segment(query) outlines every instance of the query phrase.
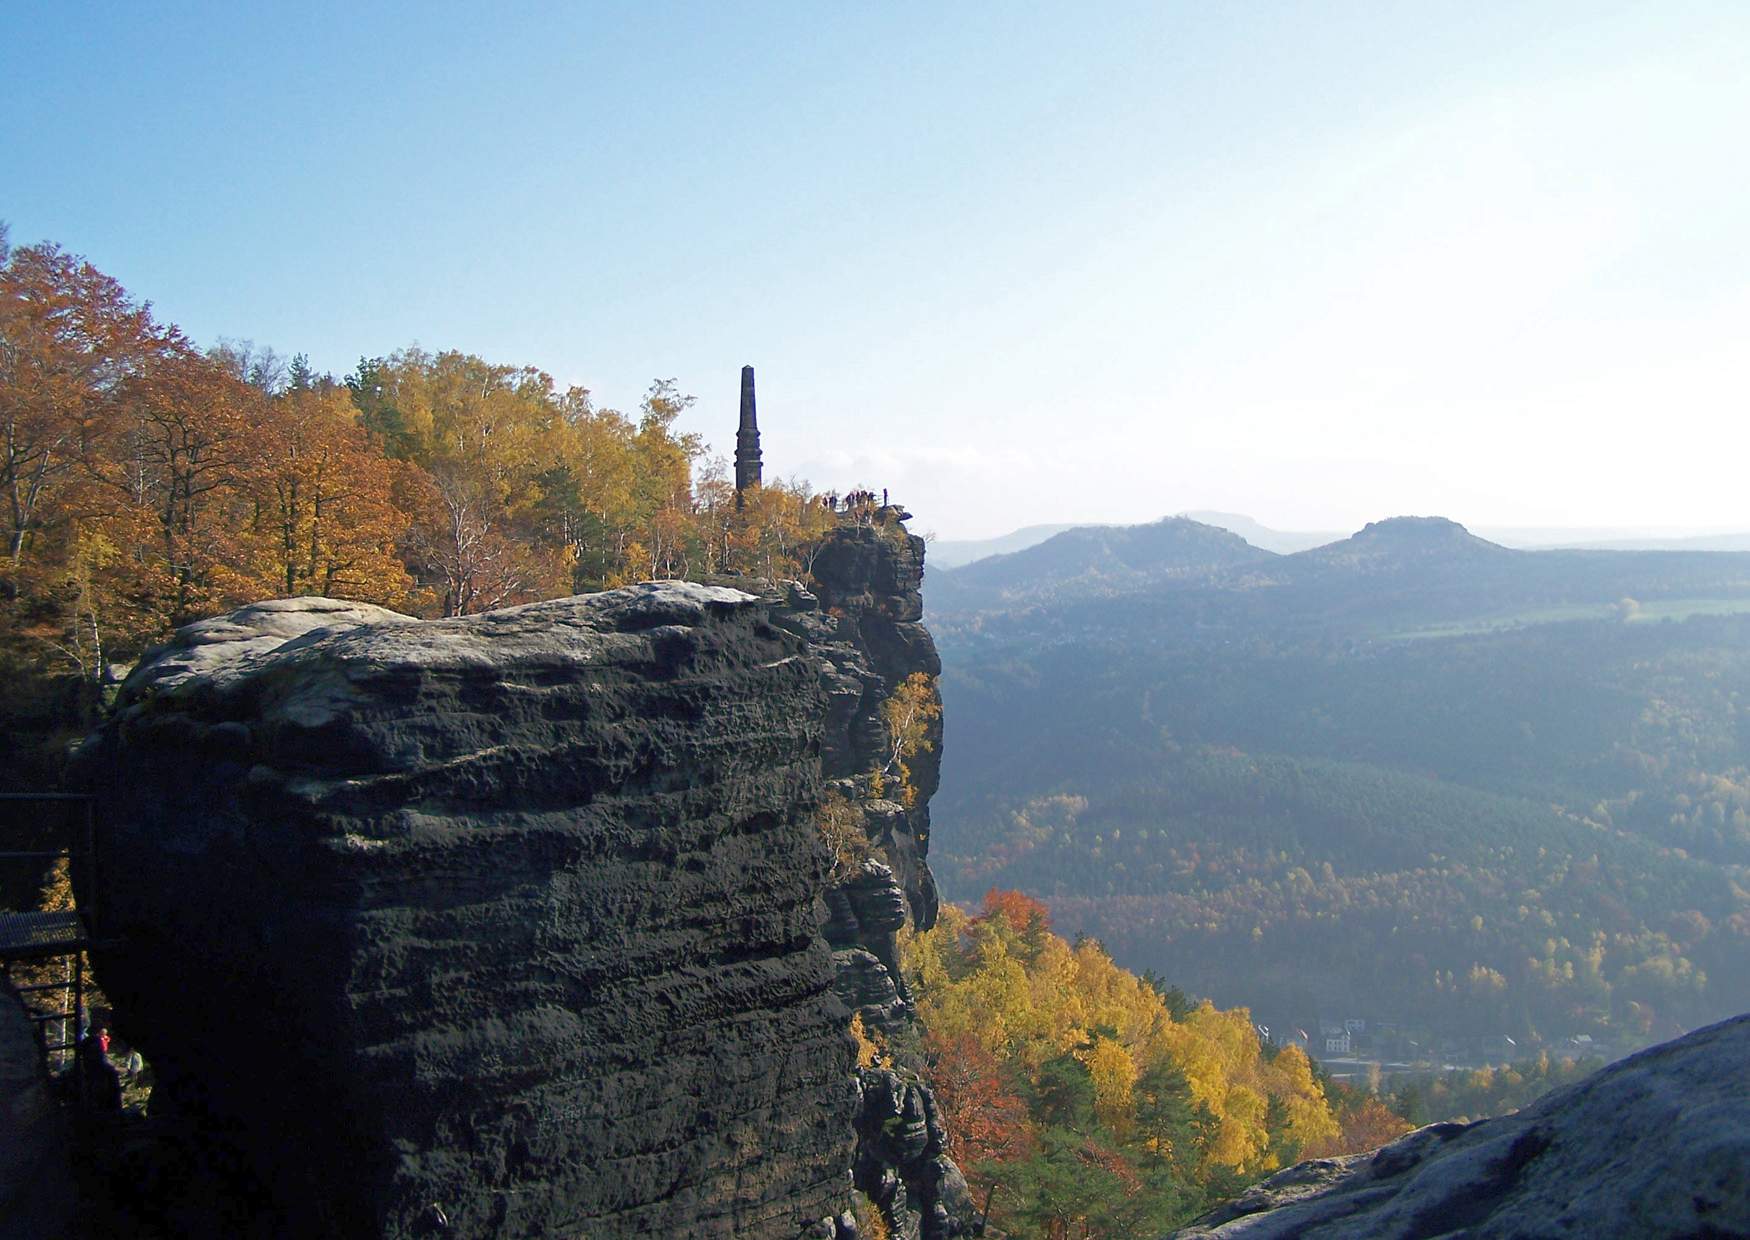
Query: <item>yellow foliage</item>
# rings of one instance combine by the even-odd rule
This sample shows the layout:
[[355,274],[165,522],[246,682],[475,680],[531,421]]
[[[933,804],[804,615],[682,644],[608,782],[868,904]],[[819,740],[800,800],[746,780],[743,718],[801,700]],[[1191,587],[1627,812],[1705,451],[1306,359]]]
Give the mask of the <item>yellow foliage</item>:
[[887,1221],[878,1206],[860,1191],[853,1194],[853,1214],[858,1226],[858,1235],[868,1240],[889,1240],[892,1234]]
[[856,1046],[856,1067],[861,1068],[869,1068],[875,1066],[881,1056],[880,1046],[865,1028],[860,1013],[854,1013],[850,1027],[850,1031]]
[[890,750],[885,764],[872,774],[878,791],[890,777],[898,784],[898,799],[907,806],[915,804],[917,791],[912,782],[909,762],[917,753],[932,750],[931,724],[941,718],[942,708],[934,677],[920,671],[907,677],[882,706]]
[[1133,1105],[1133,1092],[1139,1073],[1136,1063],[1120,1043],[1100,1035],[1082,1058],[1088,1067],[1094,1090],[1096,1115],[1122,1134],[1128,1129]]
[[830,789],[823,799],[816,816],[817,826],[832,858],[829,880],[835,884],[843,883],[855,875],[872,853],[862,811],[841,793]]
[[1261,1075],[1270,1096],[1278,1099],[1286,1111],[1288,1132],[1302,1150],[1318,1148],[1336,1140],[1340,1134],[1340,1127],[1312,1073],[1311,1061],[1300,1047],[1289,1045],[1278,1052],[1274,1060],[1261,1066]]
[[1211,1163],[1243,1170],[1256,1166],[1269,1143],[1266,1128],[1267,1101],[1259,1092],[1247,1084],[1230,1082],[1227,1089],[1216,1135],[1206,1156]]
[[925,1029],[948,1040],[968,1034],[1029,1076],[1055,1056],[1071,1051],[1087,1066],[1094,1090],[1096,1118],[1122,1134],[1133,1121],[1137,1080],[1158,1065],[1169,1064],[1185,1076],[1191,1100],[1209,1119],[1212,1133],[1200,1156],[1204,1170],[1261,1171],[1274,1166],[1273,1138],[1308,1149],[1337,1139],[1339,1126],[1303,1052],[1289,1047],[1266,1061],[1249,1013],[1245,1009],[1219,1010],[1206,1001],[1181,1022],[1173,1021],[1159,992],[1113,962],[1097,942],[1086,939],[1073,948],[1055,934],[1027,935],[1003,917],[974,918],[959,908],[945,905],[932,931],[901,933],[902,959]]

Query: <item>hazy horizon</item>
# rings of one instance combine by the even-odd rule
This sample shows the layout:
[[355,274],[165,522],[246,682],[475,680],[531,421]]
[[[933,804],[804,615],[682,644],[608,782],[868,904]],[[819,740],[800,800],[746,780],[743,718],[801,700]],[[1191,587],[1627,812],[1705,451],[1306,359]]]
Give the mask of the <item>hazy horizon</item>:
[[990,541],[1034,527],[1081,527],[1111,525],[1145,524],[1173,517],[1187,517],[1201,521],[1217,516],[1247,519],[1278,533],[1329,533],[1345,536],[1355,533],[1366,524],[1398,517],[1438,517],[1452,520],[1472,531],[1552,532],[1573,535],[1596,535],[1602,537],[1701,537],[1750,531],[1750,515],[1737,525],[1719,526],[1623,525],[1582,526],[1568,525],[1516,526],[1469,522],[1447,513],[1426,512],[1382,513],[1351,528],[1327,530],[1277,524],[1257,518],[1255,514],[1235,512],[1219,513],[1204,509],[1166,512],[1134,522],[1115,522],[1068,519],[1032,522],[987,538],[960,538],[937,534],[942,541],[965,542]]
[[624,410],[660,375],[700,398],[682,425],[729,449],[740,365],[756,365],[767,470],[827,488],[886,487],[944,539],[976,539],[1046,522],[1137,522],[1195,508],[1245,513],[1276,529],[1348,530],[1397,513],[1441,514],[1475,527],[1738,530],[1750,348],[1750,254],[1740,234],[1750,195],[1730,156],[1750,105],[1750,11],[1731,5],[1561,5],[1369,9],[1034,8],[897,5],[876,10],[531,8],[491,18],[444,4],[362,14],[321,4],[273,18],[216,4],[155,13],[113,6],[13,10],[0,19],[0,64],[13,88],[0,211],[16,245],[51,239],[88,258],[202,343],[247,338],[334,372],[415,342],[542,368]]

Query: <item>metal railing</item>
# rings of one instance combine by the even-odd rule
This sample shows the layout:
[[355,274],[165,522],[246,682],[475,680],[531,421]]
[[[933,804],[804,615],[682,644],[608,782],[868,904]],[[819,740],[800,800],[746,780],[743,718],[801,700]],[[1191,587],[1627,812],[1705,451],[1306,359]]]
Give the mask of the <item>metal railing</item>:
[[[16,942],[0,932],[0,972],[10,984],[12,965],[40,961],[45,968],[53,959],[66,958],[66,979],[10,985],[21,997],[58,992],[65,996],[60,1006],[44,1010],[36,1000],[25,1001],[28,1018],[35,1024],[38,1046],[50,1067],[65,1068],[69,1056],[76,1052],[85,1014],[85,955],[89,942],[90,917],[95,910],[96,846],[95,799],[88,794],[0,792],[0,806],[32,804],[78,806],[75,819],[60,828],[70,837],[77,832],[82,848],[70,838],[63,848],[0,848],[0,861],[66,861],[69,867],[81,865],[88,899],[57,915],[52,911],[0,911],[0,923],[11,922]],[[0,834],[21,834],[16,818]],[[58,1022],[57,1036],[51,1039],[49,1029]],[[31,825],[41,832],[40,823]]]

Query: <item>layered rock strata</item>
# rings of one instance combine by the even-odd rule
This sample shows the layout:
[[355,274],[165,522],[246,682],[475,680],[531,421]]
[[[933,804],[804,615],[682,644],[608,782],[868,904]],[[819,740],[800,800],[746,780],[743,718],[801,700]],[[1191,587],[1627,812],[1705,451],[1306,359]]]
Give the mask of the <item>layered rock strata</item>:
[[872,858],[865,861],[853,877],[825,893],[828,917],[822,931],[833,950],[838,992],[847,1007],[861,1016],[865,1027],[889,1033],[911,1019],[911,999],[899,967],[897,933],[908,923],[906,897],[890,866]]
[[929,1240],[973,1234],[976,1206],[962,1173],[946,1153],[947,1135],[932,1091],[920,1081],[887,1068],[877,1067],[858,1071],[857,1160],[853,1171],[856,1184],[882,1211],[901,1240]]
[[[897,935],[907,924],[925,931],[935,924],[939,898],[927,861],[930,834],[929,801],[939,785],[942,726],[939,716],[928,719],[917,751],[909,759],[910,787],[902,790],[869,777],[889,764],[892,749],[882,707],[911,676],[938,677],[942,667],[933,640],[922,623],[925,541],[905,530],[903,510],[884,507],[870,523],[844,523],[822,542],[811,567],[817,595],[790,586],[783,594],[776,622],[800,634],[822,661],[822,685],[829,703],[822,753],[823,774],[833,790],[856,806],[874,855],[826,892],[824,936],[833,949],[839,995],[871,1031],[895,1034],[913,1020],[912,999],[900,970]],[[854,1182],[882,1211],[900,1240],[939,1240],[971,1233],[975,1211],[963,1177],[946,1153],[946,1138],[931,1091],[920,1078],[885,1066],[860,1071]]]
[[[852,780],[883,764],[887,737],[880,710],[887,697],[914,673],[936,678],[941,672],[940,656],[922,619],[925,540],[904,530],[900,509],[884,509],[877,525],[846,525],[823,544],[812,565],[822,611],[835,623],[837,639],[857,654],[841,671],[863,687],[852,711],[830,717],[823,747],[823,768],[827,779]],[[943,723],[939,717],[928,722],[924,743],[911,762],[912,801],[909,808],[877,798],[866,804],[872,834],[907,898],[914,926],[925,930],[935,925],[938,893],[927,863],[930,832],[929,801],[939,787]],[[823,643],[821,652],[831,659],[833,643]]]
[[1307,1162],[1285,1170],[1176,1235],[1231,1240],[1396,1240],[1442,1236],[1482,1240],[1591,1240],[1603,1236],[1652,1240],[1750,1236],[1750,1014],[1703,1029],[1620,1061],[1513,1114],[1469,1124],[1445,1123],[1422,1128],[1370,1154]]
[[234,1178],[216,1234],[398,1236],[794,1235],[845,1209],[857,1094],[831,956],[816,922],[825,862],[814,821],[829,711],[821,662],[750,593],[667,582],[453,620],[423,622],[328,600],[282,600],[190,628],[129,677],[115,716],[82,750],[78,770],[106,807],[97,905],[118,945],[95,961],[123,1036],[144,1050],[159,1075],[154,1114],[174,1115]]
[[822,541],[811,565],[816,594],[793,584],[768,589],[776,623],[800,635],[820,661],[821,685],[828,702],[822,746],[822,772],[830,789],[856,805],[875,858],[827,892],[826,935],[840,966],[842,996],[870,1027],[886,1029],[911,1019],[910,999],[899,969],[896,933],[908,923],[921,931],[935,924],[939,897],[927,860],[930,832],[929,801],[939,786],[942,725],[939,716],[927,721],[921,745],[911,759],[907,805],[876,792],[870,775],[888,765],[891,749],[882,707],[912,675],[939,676],[942,662],[921,617],[925,540],[904,530],[902,510],[887,507],[872,524],[846,522]]

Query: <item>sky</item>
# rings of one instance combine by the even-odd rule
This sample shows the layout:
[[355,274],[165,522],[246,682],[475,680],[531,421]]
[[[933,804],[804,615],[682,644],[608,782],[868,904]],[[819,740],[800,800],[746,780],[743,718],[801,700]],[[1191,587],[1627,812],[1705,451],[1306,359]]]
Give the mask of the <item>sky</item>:
[[201,343],[249,339],[333,372],[414,343],[538,367],[630,412],[656,377],[698,397],[682,425],[731,452],[741,365],[755,365],[767,472],[829,489],[887,488],[915,514],[913,529],[973,539],[1044,521],[1130,522],[1198,508],[1245,513],[1277,528],[1350,529],[1391,514],[1440,514],[1474,525],[1750,529],[1750,173],[1750,5],[1735,3],[909,3],[108,5],[17,0],[0,10],[0,211],[15,244],[49,240],[85,256]]

